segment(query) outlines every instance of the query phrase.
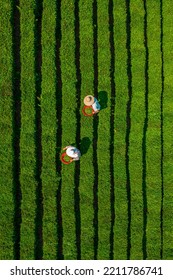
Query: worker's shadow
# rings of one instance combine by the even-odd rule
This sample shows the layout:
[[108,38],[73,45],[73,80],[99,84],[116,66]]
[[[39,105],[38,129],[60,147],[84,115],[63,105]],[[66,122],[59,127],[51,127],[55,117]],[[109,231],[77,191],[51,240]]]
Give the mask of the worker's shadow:
[[108,93],[105,91],[102,91],[98,92],[98,100],[100,104],[101,108],[101,110],[107,108],[108,98]]
[[91,143],[91,139],[90,141],[89,137],[84,137],[81,139],[80,146],[80,150],[82,155],[86,154],[88,150]]

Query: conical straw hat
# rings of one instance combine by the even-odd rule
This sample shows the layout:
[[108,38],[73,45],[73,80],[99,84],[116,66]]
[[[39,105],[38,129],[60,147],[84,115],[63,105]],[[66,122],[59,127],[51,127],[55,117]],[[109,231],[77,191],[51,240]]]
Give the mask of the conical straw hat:
[[66,151],[66,154],[70,157],[75,158],[79,156],[80,156],[80,151],[76,148],[72,146],[70,147],[68,147]]
[[84,104],[87,106],[91,106],[94,102],[94,97],[91,95],[89,95],[85,97],[84,100]]

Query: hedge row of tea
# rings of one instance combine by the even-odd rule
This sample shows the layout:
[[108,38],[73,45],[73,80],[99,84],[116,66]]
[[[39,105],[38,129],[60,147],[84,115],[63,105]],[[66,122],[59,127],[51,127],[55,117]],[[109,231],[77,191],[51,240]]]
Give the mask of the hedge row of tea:
[[[72,1],[64,0],[60,1],[50,0],[9,1],[2,0],[0,6],[0,24],[3,30],[0,34],[1,71],[0,80],[0,166],[1,170],[0,185],[0,259],[173,259],[172,244],[173,223],[171,219],[173,211],[172,173],[173,175],[172,150],[172,91],[173,83],[171,71],[172,67],[173,31],[172,1],[146,1],[138,0],[124,1],[80,0]],[[102,109],[98,115],[93,117],[82,116],[83,98],[88,94],[94,94],[100,101]],[[64,166],[59,159],[62,148],[71,144],[77,145],[82,154],[80,161]]]

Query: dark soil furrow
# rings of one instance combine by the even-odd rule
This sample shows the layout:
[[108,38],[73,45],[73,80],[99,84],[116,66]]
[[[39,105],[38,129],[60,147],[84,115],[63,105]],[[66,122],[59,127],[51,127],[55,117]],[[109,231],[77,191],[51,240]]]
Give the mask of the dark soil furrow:
[[[80,36],[79,15],[79,0],[75,0],[75,7],[74,12],[75,20],[74,24],[75,30],[74,29],[75,39],[75,56],[76,76],[76,144],[80,149],[80,140],[81,134],[80,130],[81,122],[80,108],[81,104],[81,81],[80,60]],[[75,165],[75,169],[74,180],[75,184],[74,195],[74,207],[75,211],[76,231],[76,235],[77,255],[77,259],[81,259],[81,225],[80,204],[79,186],[80,174],[80,161],[77,161]]]
[[42,15],[43,5],[42,0],[36,0],[35,3],[35,31],[34,29],[35,35],[35,73],[35,85],[36,89],[35,104],[36,115],[35,116],[35,124],[36,130],[35,134],[36,154],[36,169],[35,173],[37,182],[36,197],[36,206],[37,204],[35,223],[35,259],[37,260],[42,259],[43,255],[43,236],[42,232],[43,218],[43,205],[42,182],[41,176],[42,166],[42,145],[41,140],[42,136],[41,117],[41,88],[42,76],[41,72],[42,60],[42,50],[41,39],[42,19]]
[[161,245],[160,254],[160,258],[163,259],[163,208],[164,190],[164,182],[163,169],[164,153],[163,146],[164,148],[163,133],[163,105],[164,87],[164,61],[163,42],[163,13],[162,0],[160,0],[160,29],[161,27],[160,42],[161,60],[161,70],[162,88],[161,92],[160,109],[161,113],[160,117],[161,121],[161,163],[160,167],[161,175],[161,203],[160,220],[161,238]]
[[[93,222],[94,230],[94,259],[97,259],[98,249],[98,167],[97,150],[98,130],[98,121],[99,123],[98,115],[95,115],[93,119],[93,159],[94,175],[93,194],[94,200],[93,198],[94,216]],[[97,99],[98,97],[98,43],[97,39],[98,33],[97,12],[97,1],[93,0],[93,43],[94,69],[94,95]]]
[[13,109],[12,107],[13,115],[13,191],[15,204],[14,215],[14,259],[19,261],[20,257],[20,231],[22,218],[21,215],[21,201],[22,197],[20,181],[20,139],[21,117],[21,91],[20,87],[21,81],[21,69],[20,46],[21,42],[20,25],[20,10],[19,12],[20,0],[12,1],[12,2],[12,14],[11,18],[12,30],[12,48],[13,64],[12,81],[13,103]]
[[146,56],[145,63],[145,115],[143,131],[142,148],[142,161],[143,165],[142,172],[142,182],[143,202],[143,242],[142,240],[143,258],[144,260],[147,259],[147,247],[146,249],[147,243],[146,229],[147,225],[147,194],[146,172],[146,140],[148,124],[148,83],[149,79],[148,70],[148,58],[149,54],[148,49],[147,28],[147,13],[146,0],[144,0],[144,12],[145,10],[144,19],[144,43]]
[[127,39],[126,43],[127,53],[127,65],[128,85],[128,98],[126,110],[126,148],[125,152],[126,162],[126,186],[127,190],[128,210],[128,216],[127,235],[127,259],[130,259],[131,241],[131,187],[130,180],[129,159],[129,148],[130,140],[131,120],[131,111],[132,91],[132,80],[131,59],[131,24],[130,5],[130,1],[126,0],[126,25]]
[[60,52],[61,44],[61,36],[62,38],[61,29],[61,1],[57,1],[56,4],[56,34],[55,32],[56,39],[55,54],[56,76],[56,109],[57,127],[56,138],[57,154],[55,155],[56,159],[56,171],[60,179],[59,182],[57,193],[57,230],[58,240],[57,255],[57,259],[64,259],[63,252],[63,234],[62,219],[61,198],[61,190],[62,184],[61,175],[62,165],[60,159],[60,155],[62,143],[62,85],[61,64]]
[[110,44],[110,50],[111,56],[110,71],[111,91],[111,102],[110,123],[110,185],[111,183],[110,194],[111,214],[111,219],[110,238],[110,259],[114,259],[114,234],[115,214],[115,192],[114,187],[115,189],[114,172],[114,120],[115,102],[116,94],[115,89],[116,91],[115,84],[115,55],[114,34],[114,26],[113,5],[113,0],[109,0],[109,7],[108,5],[109,13],[109,30],[110,34],[109,38]]

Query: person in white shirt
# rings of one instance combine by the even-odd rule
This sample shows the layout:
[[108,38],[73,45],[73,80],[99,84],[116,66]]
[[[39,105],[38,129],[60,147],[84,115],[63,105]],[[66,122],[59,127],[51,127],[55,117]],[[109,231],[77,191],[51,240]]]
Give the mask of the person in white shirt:
[[101,107],[97,99],[91,95],[89,95],[85,97],[84,100],[84,104],[87,106],[92,106],[92,108],[94,112],[93,113],[95,114],[99,112]]
[[66,147],[62,149],[65,150],[66,150],[66,154],[71,158],[70,162],[79,160],[81,155],[81,154],[80,150],[73,146],[66,146]]

